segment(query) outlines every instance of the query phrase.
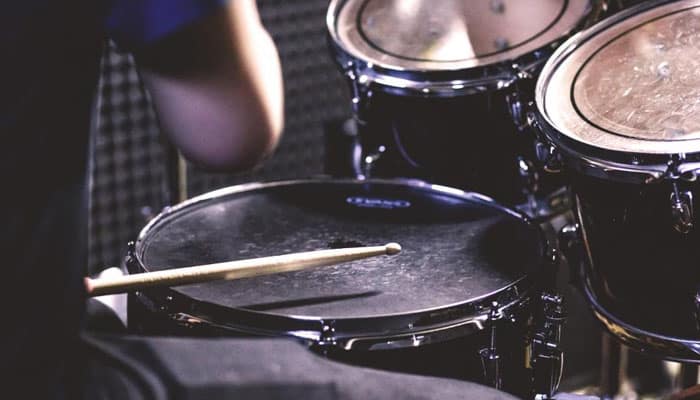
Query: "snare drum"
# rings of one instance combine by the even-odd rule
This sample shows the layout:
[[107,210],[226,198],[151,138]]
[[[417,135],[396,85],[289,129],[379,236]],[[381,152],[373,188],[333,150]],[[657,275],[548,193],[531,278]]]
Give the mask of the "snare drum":
[[[506,204],[513,205],[524,203],[537,193],[546,193],[557,188],[558,183],[542,181],[534,164],[533,137],[526,128],[523,106],[532,100],[535,80],[539,70],[554,48],[568,36],[598,17],[602,2],[586,0],[453,0],[427,1],[385,0],[333,0],[330,5],[327,21],[332,53],[350,83],[354,116],[358,126],[361,157],[354,159],[360,164],[352,168],[360,176],[416,178],[484,193]],[[528,207],[528,213],[537,214],[537,207]]]
[[126,262],[131,272],[152,271],[197,264],[321,249],[381,244],[395,240],[404,247],[400,255],[364,260],[311,270],[139,292],[130,299],[129,326],[144,333],[199,335],[252,335],[297,337],[314,350],[336,360],[383,369],[474,380],[520,394],[552,392],[559,382],[562,359],[558,344],[563,317],[560,298],[543,293],[551,279],[553,264],[538,225],[482,196],[450,188],[424,184],[383,181],[318,181],[313,180],[236,186],[206,194],[165,211],[143,229]]
[[575,246],[568,258],[582,262],[582,287],[597,317],[620,339],[633,348],[678,361],[700,362],[700,333],[698,322],[700,271],[700,231],[696,214],[698,189],[697,176],[700,166],[700,0],[648,2],[625,11],[576,36],[559,48],[544,68],[537,85],[535,121],[544,139],[540,154],[551,170],[565,169],[569,175],[576,201],[578,227],[567,227],[564,247]]

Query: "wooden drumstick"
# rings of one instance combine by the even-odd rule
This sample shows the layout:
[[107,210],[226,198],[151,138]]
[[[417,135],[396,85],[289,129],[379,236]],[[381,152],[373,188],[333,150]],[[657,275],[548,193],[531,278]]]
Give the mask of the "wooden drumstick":
[[136,274],[118,277],[93,279],[85,277],[86,294],[91,297],[133,291],[156,286],[174,286],[218,280],[228,280],[251,277],[331,265],[381,255],[393,255],[401,252],[401,246],[395,242],[382,246],[357,247],[304,252],[251,259],[233,261]]

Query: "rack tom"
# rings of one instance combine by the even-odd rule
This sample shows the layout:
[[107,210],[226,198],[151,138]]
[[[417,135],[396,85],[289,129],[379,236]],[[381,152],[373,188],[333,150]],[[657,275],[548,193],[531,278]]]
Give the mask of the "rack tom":
[[534,163],[533,136],[526,128],[524,106],[532,100],[535,80],[542,66],[555,47],[571,34],[599,17],[602,2],[586,0],[502,0],[479,1],[459,0],[423,1],[388,0],[333,0],[330,5],[327,21],[331,51],[350,84],[354,117],[358,127],[358,147],[362,156],[355,159],[354,171],[357,176],[416,178],[484,193],[510,205],[528,203],[526,209],[533,216],[540,212],[537,206],[527,202],[539,194],[547,194],[558,187],[559,182],[543,180]]
[[647,2],[617,14],[573,38],[559,48],[544,68],[537,85],[535,121],[542,134],[541,157],[551,170],[563,170],[568,173],[575,196],[578,224],[564,230],[565,247],[571,247],[570,261],[581,263],[582,288],[597,317],[620,339],[631,347],[672,360],[700,362],[699,300],[700,276],[700,230],[697,213],[699,189],[697,178],[700,167],[700,13],[700,0]]

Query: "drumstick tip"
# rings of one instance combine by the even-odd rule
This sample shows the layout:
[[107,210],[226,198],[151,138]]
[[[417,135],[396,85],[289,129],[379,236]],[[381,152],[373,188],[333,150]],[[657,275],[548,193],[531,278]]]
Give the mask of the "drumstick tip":
[[88,278],[90,277],[85,277],[84,280],[84,284],[86,292],[88,295],[91,294],[94,288],[92,283],[92,279]]
[[394,255],[399,253],[402,249],[402,247],[397,243],[393,243],[393,242],[385,245],[386,253],[388,255]]

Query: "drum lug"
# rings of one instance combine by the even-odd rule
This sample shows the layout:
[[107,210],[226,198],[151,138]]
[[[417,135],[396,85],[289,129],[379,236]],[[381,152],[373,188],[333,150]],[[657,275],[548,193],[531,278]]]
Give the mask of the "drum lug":
[[525,108],[518,92],[512,92],[506,96],[506,101],[508,105],[510,113],[515,125],[519,132],[523,132],[531,126],[528,120],[527,114],[524,110]]
[[693,226],[693,220],[694,216],[693,209],[693,197],[691,191],[679,191],[676,183],[674,181],[673,186],[673,190],[670,196],[671,209],[671,213],[673,221],[673,228],[680,233],[685,234],[689,233]]
[[533,370],[533,394],[535,399],[550,399],[558,387],[563,373],[564,354],[560,346],[562,327],[566,319],[566,315],[564,311],[562,298],[558,294],[543,292],[540,298],[542,306],[542,315],[532,341],[532,354],[530,362]]
[[333,321],[321,321],[321,329],[320,336],[319,340],[317,344],[321,346],[336,346],[337,342],[335,334],[334,324]]
[[546,144],[538,140],[535,143],[535,151],[537,158],[542,164],[543,168],[546,172],[553,173],[558,173],[562,171],[563,165],[560,154],[554,146]]
[[138,270],[138,263],[136,255],[135,242],[130,240],[127,245],[127,254],[124,261],[123,268],[124,269],[130,273],[136,273],[143,272]]
[[576,246],[580,243],[580,226],[576,223],[570,223],[562,227],[559,233],[559,246],[561,250],[565,253],[565,256]]
[[498,302],[493,302],[487,321],[490,331],[490,342],[488,347],[482,348],[479,352],[481,357],[484,376],[484,383],[497,389],[501,389],[500,358],[496,346],[496,321],[500,320],[503,316],[499,309],[499,305]]
[[385,152],[386,151],[386,147],[380,144],[375,151],[368,154],[363,157],[361,167],[361,174],[357,179],[367,179],[371,178],[373,170],[377,163]]
[[581,250],[582,241],[581,232],[581,228],[578,223],[570,223],[561,228],[558,235],[558,246],[568,265],[569,269],[570,282],[576,287],[580,282],[580,270],[584,259]]
[[364,125],[366,122],[365,116],[366,112],[369,107],[369,101],[372,96],[372,92],[370,88],[370,79],[365,75],[359,72],[354,62],[349,61],[343,69],[344,73],[348,78],[351,83],[350,83],[352,95],[351,102],[353,115],[358,124]]

